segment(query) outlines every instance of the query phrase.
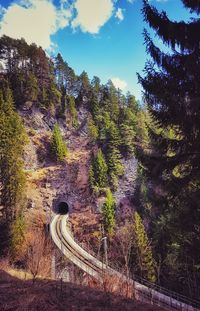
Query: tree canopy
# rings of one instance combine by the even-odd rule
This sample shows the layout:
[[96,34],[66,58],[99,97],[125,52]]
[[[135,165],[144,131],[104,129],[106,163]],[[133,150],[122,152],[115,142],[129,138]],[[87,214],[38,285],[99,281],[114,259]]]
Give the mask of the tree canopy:
[[[143,12],[144,18],[155,31],[159,38],[171,48],[171,52],[167,53],[162,52],[153,41],[145,29],[144,36],[147,50],[152,59],[146,63],[144,76],[138,76],[144,90],[144,96],[151,119],[151,123],[148,128],[148,133],[151,143],[151,152],[146,152],[138,147],[138,157],[143,167],[147,180],[153,184],[149,193],[149,200],[156,211],[152,227],[154,239],[157,249],[157,254],[161,255],[164,262],[162,273],[163,279],[169,278],[164,284],[173,283],[176,277],[177,282],[173,289],[184,290],[189,290],[191,296],[197,295],[199,289],[191,290],[195,285],[198,272],[198,257],[197,250],[200,241],[198,231],[200,188],[200,168],[199,164],[200,146],[199,142],[200,132],[199,122],[200,118],[200,74],[200,31],[200,19],[194,19],[188,23],[171,21],[167,16],[166,12],[159,13],[148,1],[143,1]],[[199,1],[189,1],[182,1],[186,7],[199,13]],[[172,265],[172,258],[177,263]],[[188,273],[192,278],[188,280]]]

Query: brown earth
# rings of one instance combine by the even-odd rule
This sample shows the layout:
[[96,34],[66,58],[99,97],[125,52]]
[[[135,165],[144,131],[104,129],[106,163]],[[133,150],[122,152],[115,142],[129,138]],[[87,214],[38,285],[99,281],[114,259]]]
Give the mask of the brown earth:
[[0,311],[34,311],[38,310],[47,311],[71,311],[69,310],[78,311],[98,311],[102,310],[107,311],[164,311],[162,308],[135,302],[130,299],[125,299],[122,297],[95,290],[84,286],[80,286],[69,283],[61,283],[60,281],[42,280],[37,280],[34,287],[31,280],[21,280],[13,276],[2,270],[0,270]]

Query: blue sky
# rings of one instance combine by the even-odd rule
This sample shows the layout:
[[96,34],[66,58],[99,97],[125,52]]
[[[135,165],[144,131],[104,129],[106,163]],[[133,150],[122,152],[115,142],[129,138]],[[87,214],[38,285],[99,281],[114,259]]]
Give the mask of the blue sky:
[[[143,43],[142,31],[144,27],[149,28],[144,22],[141,14],[142,0],[50,0],[0,0],[0,36],[4,34],[16,38],[24,37],[28,43],[34,42],[47,50],[49,54],[61,53],[63,57],[78,75],[85,69],[91,79],[95,75],[100,77],[102,83],[106,83],[110,78],[116,86],[121,88],[124,92],[129,91],[135,95],[137,99],[141,99],[141,88],[137,81],[136,72],[142,73],[145,61],[147,57]],[[183,6],[181,0],[151,0],[150,3],[158,8],[158,10],[166,10],[170,18],[177,20],[188,20],[190,16],[189,12]]]

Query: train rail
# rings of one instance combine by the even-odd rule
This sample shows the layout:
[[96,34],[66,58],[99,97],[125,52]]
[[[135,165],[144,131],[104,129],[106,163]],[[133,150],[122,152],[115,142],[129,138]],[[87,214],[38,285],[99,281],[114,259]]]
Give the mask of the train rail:
[[114,276],[118,277],[121,281],[126,281],[133,286],[135,293],[135,297],[137,300],[164,307],[168,310],[193,311],[200,311],[200,302],[198,301],[188,299],[188,298],[151,283],[146,280],[141,279],[133,280],[127,280],[125,276],[117,271],[106,265],[87,252],[81,247],[76,243],[71,235],[66,223],[69,215],[56,215],[53,219],[50,226],[51,235],[54,242],[63,254],[71,261],[81,269],[90,275],[95,278],[100,282],[102,282],[103,273],[106,273],[107,275]]
[[56,232],[61,242],[61,247],[64,247],[77,258],[83,263],[85,264],[96,272],[98,273],[98,276],[102,271],[103,270],[98,267],[88,259],[86,258],[77,251],[76,248],[69,244],[68,240],[66,239],[65,235],[62,235],[61,228],[60,229],[62,220],[60,216],[56,224]]

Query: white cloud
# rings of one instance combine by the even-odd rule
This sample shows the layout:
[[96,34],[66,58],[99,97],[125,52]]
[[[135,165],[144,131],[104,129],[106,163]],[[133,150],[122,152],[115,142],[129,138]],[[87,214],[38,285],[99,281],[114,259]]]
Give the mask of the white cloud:
[[116,12],[115,17],[118,18],[121,22],[124,18],[123,10],[120,8],[118,8]]
[[[71,1],[67,0],[58,0],[57,7],[52,0],[13,0],[7,9],[0,5],[0,36],[6,35],[16,39],[24,38],[28,44],[35,43],[43,48],[47,50],[53,49],[54,45],[52,41],[52,36],[60,29],[62,29],[70,25],[75,30],[78,26],[84,32],[88,32],[92,34],[97,34],[102,26],[112,17],[115,10],[116,0],[75,0]],[[118,8],[115,15],[120,21],[124,19],[123,13],[123,9]]]
[[78,27],[80,27],[83,32],[88,32],[93,34],[97,34],[102,26],[107,22],[112,15],[114,7],[113,1],[111,0],[76,0],[74,6],[77,12],[77,16],[75,18],[72,22],[72,26],[74,29]]
[[68,26],[71,15],[71,12],[69,8],[64,8],[64,2],[65,1],[61,0],[60,7],[58,8],[53,4],[51,0],[23,0],[17,3],[12,3],[8,8],[3,10],[3,16],[0,22],[0,36],[5,34],[6,35],[17,39],[22,37],[26,40],[28,44],[35,43],[41,46],[45,49],[52,48],[51,35],[55,34],[58,30]]
[[127,85],[126,81],[122,80],[121,79],[117,77],[113,77],[111,80],[115,87],[121,89],[123,91],[127,86]]

